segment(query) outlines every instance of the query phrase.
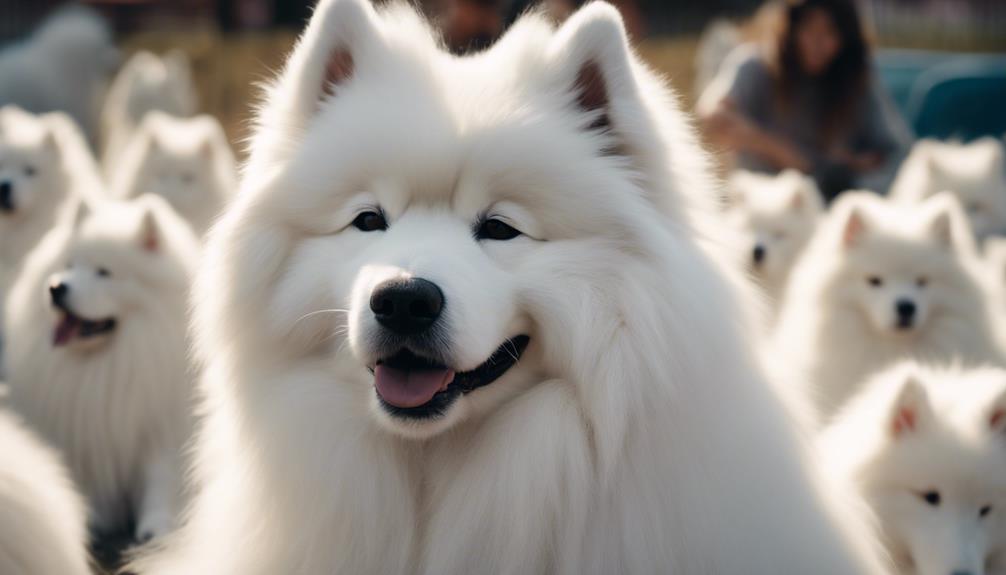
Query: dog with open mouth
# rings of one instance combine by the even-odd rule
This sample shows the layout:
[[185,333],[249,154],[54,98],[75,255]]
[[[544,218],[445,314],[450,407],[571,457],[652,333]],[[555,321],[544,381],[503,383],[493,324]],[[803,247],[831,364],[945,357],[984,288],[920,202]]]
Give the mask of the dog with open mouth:
[[673,97],[632,54],[617,10],[603,3],[588,4],[558,29],[534,13],[522,19],[492,48],[469,57],[450,56],[413,8],[399,4],[374,9],[369,0],[323,0],[261,109],[240,192],[208,237],[205,257],[194,288],[196,351],[204,367],[202,423],[193,478],[195,498],[184,525],[130,567],[139,574],[584,573],[843,574],[880,572],[819,485],[797,433],[750,350],[743,281],[701,231],[714,216],[715,191],[704,156]]
[[181,503],[181,449],[191,433],[192,375],[187,359],[186,310],[189,283],[198,259],[198,238],[160,197],[144,196],[130,203],[107,202],[83,203],[42,240],[28,258],[7,302],[7,331],[9,335],[9,378],[11,403],[49,441],[63,451],[70,470],[93,509],[92,526],[97,531],[117,531],[134,524],[136,540],[151,539],[170,530]]

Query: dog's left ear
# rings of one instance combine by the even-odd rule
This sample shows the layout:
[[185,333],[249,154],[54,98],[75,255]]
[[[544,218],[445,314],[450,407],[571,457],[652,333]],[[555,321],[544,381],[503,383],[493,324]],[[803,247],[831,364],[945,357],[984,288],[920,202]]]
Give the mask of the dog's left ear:
[[997,395],[985,411],[985,421],[990,431],[994,434],[1001,435],[1006,433],[1006,389]]
[[895,439],[899,439],[917,432],[929,423],[932,413],[928,395],[925,388],[919,381],[914,374],[908,374],[900,385],[897,391],[889,412],[888,423],[888,430],[891,437]]
[[636,123],[641,122],[644,108],[639,87],[633,69],[633,59],[621,16],[615,8],[605,3],[595,1],[573,14],[556,33],[549,48],[549,56],[554,65],[556,79],[570,95],[570,104],[584,114],[584,128],[610,131],[618,138],[620,148],[630,145],[623,136],[634,129]]

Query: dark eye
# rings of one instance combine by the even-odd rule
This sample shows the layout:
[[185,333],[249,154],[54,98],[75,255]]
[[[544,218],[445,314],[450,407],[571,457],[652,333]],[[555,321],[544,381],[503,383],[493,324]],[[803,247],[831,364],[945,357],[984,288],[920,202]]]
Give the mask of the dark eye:
[[918,278],[917,277],[916,284],[919,288],[923,288],[927,286],[928,284],[928,278],[923,276]]
[[23,171],[24,171],[25,176],[29,177],[33,177],[36,173],[36,169],[32,166],[26,166]]
[[883,279],[878,276],[869,276],[867,279],[868,284],[873,287],[881,287],[883,284]]
[[521,235],[521,232],[499,219],[492,218],[485,220],[481,223],[476,231],[476,239],[481,240],[486,239],[504,241],[509,240]]
[[928,491],[919,494],[920,498],[924,500],[928,505],[935,507],[940,505],[941,499],[940,493],[937,491]]
[[993,509],[991,505],[986,505],[982,507],[981,507],[979,511],[979,518],[983,518],[989,515]]
[[367,211],[361,213],[353,220],[352,225],[358,229],[365,232],[378,231],[386,230],[388,227],[385,217],[381,211]]
[[100,277],[106,278],[111,276],[111,272],[106,268],[101,267],[96,269],[96,274]]

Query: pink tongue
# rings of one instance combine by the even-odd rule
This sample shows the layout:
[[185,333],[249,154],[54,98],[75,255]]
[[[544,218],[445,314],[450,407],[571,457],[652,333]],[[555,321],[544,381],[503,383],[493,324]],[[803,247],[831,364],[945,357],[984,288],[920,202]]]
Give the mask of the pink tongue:
[[455,372],[449,369],[437,370],[401,370],[378,364],[374,372],[376,389],[381,398],[387,403],[400,408],[410,408],[422,405],[430,401],[437,392],[447,387],[454,378]]
[[70,315],[64,314],[55,328],[53,335],[53,346],[57,347],[65,345],[76,336],[80,327],[80,321],[76,318]]

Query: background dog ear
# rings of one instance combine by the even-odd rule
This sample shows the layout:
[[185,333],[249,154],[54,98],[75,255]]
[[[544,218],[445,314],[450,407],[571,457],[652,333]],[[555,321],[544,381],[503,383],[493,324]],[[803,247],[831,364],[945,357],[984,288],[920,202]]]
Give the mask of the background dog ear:
[[842,245],[846,248],[851,248],[857,244],[865,233],[867,229],[866,219],[859,206],[851,206],[845,217],[842,229]]
[[973,231],[957,196],[950,191],[944,191],[930,197],[925,203],[932,210],[928,226],[929,236],[940,245],[950,248],[957,248],[970,254],[976,253],[977,248],[974,244]]
[[74,202],[72,209],[72,229],[79,230],[83,224],[83,222],[91,215],[91,208],[87,201],[79,199]]
[[[616,9],[604,3],[593,3],[578,11],[557,31],[550,47],[551,56],[557,67],[557,77],[571,96],[571,104],[584,114],[584,129],[610,131],[617,137],[631,128],[624,124],[631,123],[632,110],[642,111],[644,107],[632,68],[633,64],[630,47],[621,17]],[[619,148],[629,144],[620,137]]]
[[924,387],[918,380],[914,374],[909,374],[902,383],[896,394],[889,412],[887,425],[891,437],[897,439],[917,432],[928,423],[931,411],[928,395]]
[[144,207],[136,237],[137,241],[141,248],[148,252],[157,252],[160,248],[161,236],[160,227],[155,213],[153,207],[148,205]]

